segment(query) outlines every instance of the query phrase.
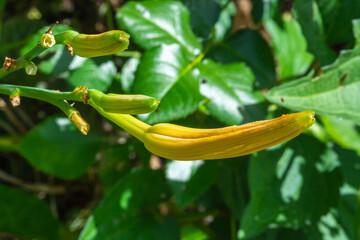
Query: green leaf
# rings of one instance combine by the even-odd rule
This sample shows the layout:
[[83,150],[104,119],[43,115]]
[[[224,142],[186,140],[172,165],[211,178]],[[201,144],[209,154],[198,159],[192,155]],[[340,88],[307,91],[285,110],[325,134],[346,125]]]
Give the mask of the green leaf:
[[[195,0],[197,1],[190,0],[181,0],[187,7],[190,11],[190,20],[191,26],[195,34],[204,38],[207,38],[211,32],[213,27],[217,21],[219,17],[221,11],[221,7],[217,0]],[[206,11],[203,10],[206,9]]]
[[325,34],[328,43],[333,44],[343,43],[347,41],[352,41],[352,32],[351,21],[356,18],[360,18],[360,2],[356,0],[348,0],[344,1],[332,0],[317,0],[320,11],[322,17],[325,30]]
[[0,184],[0,195],[1,193],[0,202],[0,232],[6,232],[25,238],[47,239],[52,240],[57,239],[58,225],[57,221],[53,217],[47,204],[43,201],[38,199],[31,195],[10,187]]
[[196,110],[203,98],[200,93],[199,88],[199,75],[196,69],[191,70],[185,74],[183,74],[184,69],[188,66],[187,55],[183,48],[178,45],[172,44],[174,45],[163,45],[149,50],[144,54],[137,71],[134,87],[134,92],[138,94],[142,94],[154,97],[162,101],[156,112],[144,115],[143,119],[150,123],[159,122],[164,122],[173,120],[178,118],[185,117]]
[[306,40],[302,34],[301,29],[297,21],[288,13],[283,16],[282,20],[283,28],[280,28],[273,20],[269,19],[264,22],[264,25],[271,38],[272,43],[278,63],[278,74],[281,79],[287,78],[304,74],[310,66],[313,60],[313,56],[307,52],[307,45]]
[[[360,44],[357,44],[352,51],[343,52],[333,64],[323,69],[325,73],[313,79],[311,75],[305,77],[295,81],[271,89],[266,96],[269,101],[294,110],[315,110],[315,113],[333,116],[346,118],[360,123],[360,110],[358,89],[360,86],[360,80],[358,77],[360,74]],[[354,34],[358,42],[360,38],[360,20],[354,20]]]
[[321,15],[316,1],[312,0],[304,0],[302,1],[295,1],[294,6],[294,10],[296,14],[297,19],[301,25],[301,29],[308,42],[308,48],[311,53],[313,53],[322,66],[329,64],[335,60],[336,56],[334,52],[327,46],[326,42],[326,38]]
[[80,86],[86,86],[92,89],[96,89],[100,91],[106,91],[111,84],[116,74],[116,67],[113,61],[107,58],[97,58],[95,59],[88,59],[84,62],[82,66],[76,69],[71,74],[67,80],[73,87]]
[[236,12],[236,8],[234,2],[228,2],[224,4],[228,4],[225,6],[223,6],[223,9],[220,14],[218,18],[218,20],[213,27],[215,32],[214,35],[214,41],[223,41],[229,32],[231,31],[233,18]]
[[184,208],[194,201],[202,194],[216,181],[218,173],[216,163],[207,162],[199,161],[192,162],[180,161],[178,162],[174,161],[168,163],[166,173],[166,177],[168,181],[170,188],[175,198],[176,203],[180,208]]
[[193,225],[186,225],[181,228],[181,239],[184,240],[204,240],[209,239],[209,236],[202,230],[198,228]]
[[334,150],[329,147],[310,137],[302,135],[284,146],[271,149],[261,152],[251,160],[249,170],[249,184],[251,196],[250,202],[246,209],[241,221],[242,223],[238,235],[242,239],[254,236],[262,232],[271,225],[274,227],[283,226],[295,229],[311,224],[316,224],[320,217],[328,212],[331,207],[336,207],[339,197],[339,187],[341,184],[341,178],[339,168],[339,161],[337,155]]
[[209,52],[209,56],[219,62],[224,63],[245,62],[252,70],[255,76],[255,86],[263,89],[275,83],[275,68],[273,56],[268,45],[265,40],[261,37],[259,33],[253,30],[243,30],[235,33],[223,42],[218,44]]
[[121,70],[121,80],[122,90],[126,93],[130,93],[131,91],[131,89],[135,80],[135,73],[140,62],[140,59],[136,57],[131,57],[133,58],[128,59],[124,65]]
[[131,152],[130,150],[132,146],[129,142],[113,145],[102,151],[103,155],[103,160],[99,166],[98,171],[99,176],[102,184],[103,191],[106,193],[110,191],[120,178],[127,174],[131,171],[131,163],[129,160],[129,156]]
[[[9,57],[16,58],[20,56],[19,50],[22,46],[28,42],[31,35],[35,33],[42,25],[40,21],[28,19],[26,16],[17,17],[13,16],[7,20],[7,18],[3,18],[6,20],[0,28],[2,28],[0,35],[0,56],[2,60],[7,56]],[[36,44],[31,47],[33,47],[37,44]]]
[[207,97],[211,102],[205,106],[209,109],[211,114],[224,123],[230,125],[240,124],[244,120],[244,116],[252,115],[252,109],[250,109],[250,105],[255,105],[264,100],[262,96],[260,98],[254,95],[253,90],[254,77],[250,69],[242,63],[235,63],[223,65],[220,65],[209,59],[206,59],[197,66],[200,71],[202,82],[200,89],[202,94]]
[[323,124],[326,132],[331,138],[335,142],[344,148],[351,149],[357,151],[360,155],[360,138],[359,125],[353,121],[330,116],[326,117],[320,117]]
[[89,218],[87,223],[79,238],[80,240],[111,239],[128,240],[145,239],[179,239],[179,227],[175,220],[171,217],[160,216],[156,217],[152,215],[163,195],[167,193],[167,187],[165,184],[163,173],[160,171],[155,171],[148,169],[138,169],[121,179],[113,188],[94,212],[93,216]]
[[322,114],[350,119],[360,123],[360,110],[358,89],[360,86],[360,80],[358,77],[360,74],[360,57],[355,57],[339,66],[313,80],[310,75],[299,80],[271,89],[266,96],[269,101],[293,110],[313,110],[318,114]]
[[[224,199],[232,214],[239,220],[244,211],[245,205],[245,200],[244,196],[246,192],[246,187],[244,182],[244,176],[246,173],[242,168],[243,166],[238,164],[238,166],[227,166],[225,165],[220,167],[219,171],[219,175],[217,183],[219,189]],[[244,159],[235,159],[241,161]]]
[[31,130],[31,132],[27,134],[20,146],[20,154],[25,157],[28,162],[41,171],[45,173],[66,179],[72,179],[80,177],[95,160],[95,156],[102,145],[100,139],[92,135],[84,136],[76,128],[67,118],[57,117],[51,117]]
[[128,31],[134,41],[144,49],[150,49],[163,44],[176,44],[182,46],[189,54],[194,56],[200,53],[202,47],[191,30],[189,22],[189,11],[181,2],[175,1],[132,1],[126,3],[123,7],[119,9],[116,17],[120,26]]
[[[55,53],[48,59],[45,59],[39,63],[39,71],[43,72],[42,73],[50,75],[51,74],[60,74],[65,72],[68,71],[71,64],[74,59],[74,58],[70,53],[64,46],[56,45],[50,50]],[[46,54],[51,52],[49,51],[50,52],[45,52]]]

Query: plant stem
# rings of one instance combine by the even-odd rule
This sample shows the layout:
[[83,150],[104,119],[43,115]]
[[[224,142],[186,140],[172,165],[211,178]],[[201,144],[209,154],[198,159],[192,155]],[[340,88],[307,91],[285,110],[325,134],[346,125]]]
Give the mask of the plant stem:
[[18,186],[26,190],[31,191],[39,192],[43,192],[51,194],[63,194],[67,192],[65,186],[59,185],[52,185],[37,183],[35,184],[31,183],[27,183],[22,180],[10,175],[5,172],[1,170],[0,171],[0,179],[7,182]]
[[11,95],[14,91],[18,92],[20,96],[28,97],[31,98],[47,102],[59,108],[69,117],[72,112],[77,110],[63,100],[74,101],[78,101],[83,102],[79,95],[75,95],[70,92],[58,92],[50,90],[31,87],[21,86],[14,85],[0,84],[0,94]]
[[18,152],[20,147],[21,139],[20,137],[16,137],[0,136],[0,149],[1,151],[14,152]]
[[135,137],[141,141],[143,141],[144,137],[144,132],[151,126],[147,124],[130,115],[124,114],[118,114],[106,112],[100,107],[97,105],[90,99],[89,101],[89,105],[90,105],[95,109],[102,115],[127,131]]
[[138,51],[124,51],[122,52],[116,53],[115,55],[119,57],[132,57],[139,58],[141,57],[141,53]]

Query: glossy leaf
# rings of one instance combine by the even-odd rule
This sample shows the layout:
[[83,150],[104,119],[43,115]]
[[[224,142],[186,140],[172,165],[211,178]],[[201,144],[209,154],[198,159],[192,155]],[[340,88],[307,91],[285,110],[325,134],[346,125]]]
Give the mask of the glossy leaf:
[[80,240],[101,239],[132,239],[179,239],[179,231],[177,223],[170,217],[163,217],[155,218],[148,210],[155,207],[167,191],[162,172],[145,169],[138,169],[120,180],[113,188],[88,220],[86,225],[79,238]]
[[134,92],[138,94],[142,94],[154,97],[161,101],[157,111],[144,116],[144,119],[148,122],[164,122],[173,120],[178,118],[185,117],[194,111],[200,103],[203,98],[200,94],[199,89],[199,75],[197,70],[191,70],[185,74],[183,72],[188,65],[187,56],[186,52],[178,45],[163,45],[146,52],[143,57],[139,66],[138,67],[134,87]]
[[[244,211],[245,205],[245,199],[244,197],[246,192],[246,188],[244,179],[246,174],[244,169],[241,168],[244,166],[239,166],[239,163],[234,166],[230,166],[224,165],[219,170],[219,175],[217,183],[219,189],[225,202],[229,208],[232,214],[238,219],[240,219]],[[238,161],[248,160],[246,159],[235,159]]]
[[130,93],[135,80],[135,73],[140,62],[140,59],[135,57],[128,59],[124,65],[121,72],[121,82],[122,88],[125,93]]
[[206,106],[209,110],[211,114],[224,123],[230,125],[234,125],[242,123],[244,119],[250,120],[248,116],[253,114],[252,110],[250,106],[258,104],[263,98],[255,95],[253,91],[254,77],[249,68],[242,63],[236,63],[220,65],[209,59],[205,59],[202,63],[198,65],[202,81],[200,89],[201,93],[211,101]]
[[302,1],[295,1],[294,6],[294,11],[296,12],[296,16],[301,26],[302,33],[304,34],[308,43],[308,48],[311,53],[313,53],[322,66],[328,65],[334,61],[336,57],[334,52],[326,45],[326,37],[323,25],[322,17],[318,6],[317,2],[313,0],[304,0]]
[[66,179],[72,179],[77,178],[84,174],[89,166],[95,161],[95,156],[101,147],[101,141],[96,137],[91,135],[85,136],[80,133],[76,128],[67,118],[59,117],[53,117],[46,120],[41,124],[34,128],[24,139],[20,147],[20,154],[25,157],[27,161],[40,171],[55,176]]
[[352,20],[360,17],[360,2],[356,0],[339,1],[335,0],[317,0],[320,11],[322,17],[325,30],[325,34],[327,37],[327,42],[331,44],[342,43],[348,41],[352,41],[352,27],[351,22]]
[[43,201],[29,194],[8,186],[0,184],[0,226],[0,232],[6,232],[28,239],[42,239],[53,240],[57,239],[58,229],[58,223],[53,217],[47,204]]
[[[217,21],[219,17],[221,11],[221,7],[218,1],[214,0],[199,0],[195,1],[191,0],[181,0],[190,11],[190,20],[191,26],[195,34],[204,38],[207,38],[211,34],[212,28]],[[206,9],[206,11],[203,10]]]
[[[358,114],[360,107],[357,103],[360,101],[358,91],[360,87],[360,80],[358,77],[360,73],[360,46],[358,43],[352,51],[343,52],[333,64],[325,68],[323,74],[313,79],[311,75],[305,77],[295,81],[271,89],[266,96],[269,101],[294,110],[312,109],[318,114],[328,115],[346,118],[360,123],[360,117]],[[354,21],[354,34],[357,40],[360,38],[360,21]]]
[[181,228],[181,239],[184,240],[204,240],[208,239],[208,235],[205,232],[198,228],[192,225],[187,225]]
[[358,77],[360,73],[360,57],[355,57],[338,67],[322,75],[316,79],[312,80],[311,76],[308,76],[296,81],[271,89],[266,96],[269,101],[293,110],[306,110],[310,109],[315,111],[315,113],[328,115],[350,119],[360,123],[360,117],[358,113],[360,110],[360,105],[356,103],[360,101],[358,92],[360,87],[360,80]]
[[276,226],[283,226],[296,229],[305,225],[315,223],[319,220],[321,216],[327,213],[331,207],[335,207],[338,201],[339,195],[339,188],[341,184],[341,177],[339,169],[339,161],[335,152],[331,148],[327,147],[313,138],[306,136],[300,136],[284,146],[283,148],[274,149],[270,149],[260,153],[250,161],[249,176],[249,184],[251,191],[251,200],[241,220],[242,224],[238,236],[243,239],[252,237],[260,233],[271,225]]
[[174,195],[176,203],[180,208],[184,208],[194,201],[210,187],[216,180],[218,175],[215,163],[199,161],[191,162],[184,162],[181,161],[177,162],[170,162],[167,166],[166,176],[169,182],[170,189]]
[[304,74],[310,66],[314,58],[311,54],[307,52],[307,44],[306,40],[303,36],[299,25],[297,21],[288,13],[283,15],[282,22],[283,26],[281,27],[273,20],[269,19],[264,22],[265,27],[270,36],[271,40],[275,53],[278,65],[278,74],[281,79],[287,78]]
[[116,17],[119,25],[130,33],[132,40],[143,48],[148,49],[165,44],[177,44],[184,48],[191,55],[196,55],[200,53],[202,47],[191,30],[189,23],[189,11],[181,2],[175,1],[130,1],[118,10]]
[[74,88],[77,86],[86,86],[91,89],[96,89],[100,91],[106,91],[111,84],[116,74],[116,67],[113,61],[112,61],[107,58],[98,58],[96,61],[89,59],[84,62],[82,66],[76,69],[69,75],[68,81]]
[[268,45],[264,39],[260,35],[260,34],[253,30],[243,30],[235,33],[221,43],[214,47],[210,52],[211,58],[224,64],[225,63],[244,62],[250,67],[253,72],[255,76],[255,86],[262,88],[270,87],[275,81],[275,69],[274,60],[272,54]]
[[323,123],[325,131],[331,138],[335,142],[341,146],[345,148],[354,150],[360,153],[360,138],[359,125],[353,121],[340,118],[336,117],[329,117],[331,116],[325,117],[325,116],[321,118],[321,122]]

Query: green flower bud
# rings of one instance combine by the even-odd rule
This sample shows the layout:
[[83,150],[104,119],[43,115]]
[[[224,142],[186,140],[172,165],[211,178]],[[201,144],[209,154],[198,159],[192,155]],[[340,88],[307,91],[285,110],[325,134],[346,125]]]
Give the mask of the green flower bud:
[[63,44],[68,44],[71,46],[73,53],[81,57],[89,58],[92,57],[102,56],[114,54],[125,50],[128,48],[130,35],[123,31],[117,30],[113,30],[104,33],[98,34],[89,35],[85,34],[80,34],[74,31],[68,31],[58,38],[62,40]]
[[44,33],[40,39],[40,42],[41,46],[45,48],[49,48],[55,45],[56,43],[55,38],[52,34],[48,33]]
[[112,113],[129,114],[133,115],[138,114],[142,114],[152,112],[156,110],[160,102],[155,98],[143,95],[131,95],[109,94],[104,94],[97,90],[88,90],[88,96],[94,103],[100,107],[106,112]]

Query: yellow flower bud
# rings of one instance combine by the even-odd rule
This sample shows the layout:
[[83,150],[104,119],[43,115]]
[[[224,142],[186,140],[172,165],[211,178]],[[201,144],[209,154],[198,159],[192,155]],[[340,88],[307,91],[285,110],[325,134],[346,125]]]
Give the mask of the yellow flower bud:
[[90,130],[90,126],[81,116],[79,112],[75,111],[74,111],[69,115],[69,119],[80,131],[82,133],[85,135],[87,135],[88,131]]
[[241,156],[253,153],[289,140],[297,136],[311,126],[315,120],[313,111],[307,111],[291,114],[284,115],[278,118],[250,123],[241,125],[215,129],[200,129],[184,127],[172,124],[158,124],[151,126],[129,115],[109,113],[96,106],[92,101],[88,102],[101,114],[141,140],[149,151],[157,155],[165,158],[178,160],[219,159],[235,157]]
[[40,39],[40,42],[41,46],[45,48],[49,48],[55,45],[56,43],[55,38],[52,34],[48,33],[44,33]]

